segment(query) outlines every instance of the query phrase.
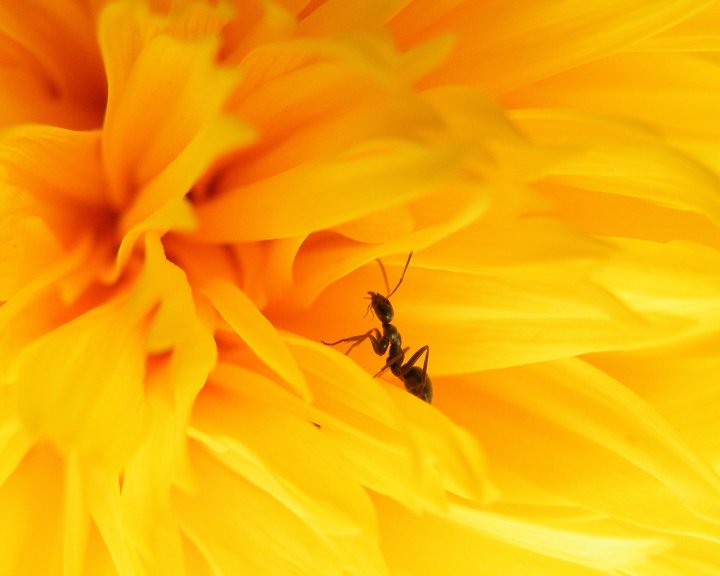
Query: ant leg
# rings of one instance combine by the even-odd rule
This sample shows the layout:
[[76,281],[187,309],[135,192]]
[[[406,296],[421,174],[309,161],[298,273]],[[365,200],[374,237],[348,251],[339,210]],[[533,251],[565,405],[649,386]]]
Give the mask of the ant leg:
[[425,356],[423,366],[422,378],[421,382],[424,382],[427,374],[427,368],[429,356],[429,346],[425,345],[413,354],[408,361],[401,368],[401,373],[403,376],[407,374],[417,361],[424,352]]
[[332,342],[321,341],[323,344],[331,346],[346,342],[352,342],[352,344],[344,354],[349,354],[352,349],[368,338],[372,341],[374,346],[377,341],[381,338],[381,334],[377,328],[374,328],[363,334],[349,337]]
[[372,377],[375,378],[381,375],[390,368],[396,362],[400,359],[404,357],[404,355],[409,349],[409,347],[405,347],[402,351],[391,357],[387,357],[386,364]]

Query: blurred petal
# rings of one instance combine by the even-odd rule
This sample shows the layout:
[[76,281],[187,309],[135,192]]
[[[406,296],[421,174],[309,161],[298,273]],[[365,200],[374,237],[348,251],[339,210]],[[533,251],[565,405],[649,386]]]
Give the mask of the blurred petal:
[[61,0],[49,3],[41,0],[30,0],[26,2],[4,2],[0,7],[0,60],[3,64],[0,74],[0,125],[34,122],[46,122],[53,125],[77,129],[96,128],[101,121],[105,95],[105,86],[101,60],[96,42],[91,11],[74,0]]
[[[475,383],[460,378],[451,380],[465,398],[464,403],[449,399],[448,412],[483,437],[491,458],[496,458],[548,491],[570,497],[590,509],[647,526],[697,535],[716,541],[720,535],[714,523],[720,510],[717,506],[720,480],[706,462],[696,456],[668,424],[640,399],[603,373],[575,360],[488,373]],[[466,408],[477,395],[482,395],[486,407],[480,419]],[[510,445],[524,447],[521,451],[511,449]],[[577,378],[567,378],[571,372]]]
[[[635,1],[631,6],[621,0],[595,1],[575,0],[561,4],[548,0],[501,1],[489,3],[462,1],[435,3],[424,0],[415,0],[390,24],[401,45],[413,44],[440,34],[452,34],[456,39],[455,50],[440,69],[424,80],[429,84],[472,83],[491,93],[500,94],[539,79],[544,78],[627,47],[638,40],[675,23],[710,4],[709,0],[688,0],[669,4],[656,0]],[[476,33],[479,23],[484,33]]]
[[[301,570],[317,574],[336,574],[338,564],[353,570],[342,550],[325,544],[322,537],[280,502],[221,463],[217,457],[232,459],[233,455],[221,442],[209,448],[194,442],[191,451],[193,465],[197,472],[198,490],[192,494],[176,493],[174,499],[179,519],[187,536],[202,553],[208,563],[227,573],[242,573],[248,570],[252,572],[285,573]],[[276,526],[283,526],[279,532]]]
[[4,544],[0,553],[0,572],[7,574],[20,574],[29,571],[40,574],[61,573],[59,561],[62,544],[61,532],[63,513],[62,493],[63,475],[62,462],[48,447],[34,449],[28,453],[11,476],[5,480],[0,488],[0,506],[4,512],[0,516],[0,536]]
[[[564,575],[596,575],[623,568],[663,548],[662,541],[656,540],[584,534],[576,530],[549,529],[541,525],[454,505],[446,516],[425,515],[417,517],[390,500],[377,498],[376,504],[380,512],[381,532],[390,565],[394,572],[404,574],[508,574],[514,572],[535,575],[557,574]],[[413,533],[413,538],[407,539],[407,533]]]
[[[440,0],[80,0],[10,0],[0,7],[0,514],[0,574],[217,576],[221,574],[588,574],[716,574],[720,569],[720,446],[716,424],[720,223],[717,97],[718,7],[709,0],[656,1]],[[404,389],[421,368],[435,389],[432,406]],[[392,298],[392,311],[379,309],[377,294]]]
[[[299,167],[225,193],[217,199],[201,205],[197,211],[200,222],[199,236],[204,240],[242,242],[304,235],[316,230],[330,227],[365,215],[373,211],[389,208],[415,200],[432,192],[457,174],[462,153],[462,149],[433,150],[408,142],[381,141],[347,154],[330,163],[305,164]],[[244,214],[243,224],[239,225],[233,214]],[[342,201],[338,202],[337,190],[342,190]],[[323,206],[323,210],[316,210],[317,205]]]
[[75,210],[101,206],[104,199],[104,177],[97,162],[100,156],[99,132],[79,132],[46,126],[33,125],[4,130],[0,136],[0,164],[3,170],[3,180],[6,184],[20,188],[30,194],[42,194],[38,199],[49,203],[61,210],[70,203]]
[[[209,39],[186,43],[158,33],[162,23],[137,4],[128,2],[112,4],[104,10],[100,25],[100,41],[109,70],[110,91],[105,129],[103,133],[103,154],[109,177],[111,197],[114,205],[123,205],[128,201],[129,187],[146,184],[161,173],[188,145],[204,125],[218,114],[224,100],[237,80],[236,73],[218,67],[212,58],[217,48],[217,40]],[[116,37],[118,29],[125,37]]]
[[139,318],[129,317],[121,305],[109,304],[84,314],[33,342],[18,356],[13,370],[19,408],[25,426],[35,433],[49,437],[65,448],[86,452],[115,464],[134,449],[143,430],[145,410],[142,399],[144,369],[143,330],[136,329]]
[[573,113],[541,110],[518,113],[517,117],[533,136],[548,144],[576,148],[576,154],[555,166],[549,178],[550,183],[570,188],[637,198],[659,206],[700,213],[717,225],[720,220],[720,202],[716,193],[720,181],[717,175],[695,160],[664,144],[643,129],[621,122]]

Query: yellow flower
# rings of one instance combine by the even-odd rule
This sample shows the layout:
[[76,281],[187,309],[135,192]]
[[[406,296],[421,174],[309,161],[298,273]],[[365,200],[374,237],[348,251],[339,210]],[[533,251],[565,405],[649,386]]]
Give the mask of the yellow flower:
[[[709,2],[462,1],[118,0],[13,0],[1,6],[0,226],[0,574],[273,574],[630,574],[715,573],[720,566],[720,488],[715,420],[720,224],[717,142],[717,9]],[[435,398],[431,406],[402,389],[410,366],[371,376],[403,355],[377,355],[366,338],[349,354],[321,343],[364,334],[382,324],[363,299],[369,291],[387,295],[396,286],[393,321],[409,357],[424,346]]]

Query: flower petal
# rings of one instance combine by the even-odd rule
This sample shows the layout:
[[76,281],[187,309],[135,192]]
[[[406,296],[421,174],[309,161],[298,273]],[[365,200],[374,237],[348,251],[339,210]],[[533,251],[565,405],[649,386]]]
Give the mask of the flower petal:
[[[341,466],[338,456],[330,445],[324,442],[320,432],[309,423],[254,402],[235,403],[237,399],[225,392],[212,391],[202,396],[194,413],[191,435],[229,469],[271,496],[295,515],[312,531],[343,557],[340,563],[355,567],[357,573],[377,573],[382,571],[383,561],[376,544],[374,513],[365,492]],[[261,437],[253,432],[262,426],[268,432]]]
[[692,319],[697,325],[693,327],[693,334],[704,332],[716,335],[720,301],[720,253],[715,249],[692,243],[679,241],[660,243],[624,238],[613,239],[611,243],[619,249],[612,258],[608,259],[606,266],[598,270],[596,276],[603,284],[610,287],[629,306],[641,313],[659,313]]
[[0,366],[6,370],[13,365],[18,355],[25,346],[53,329],[66,320],[67,316],[60,312],[66,304],[59,289],[62,285],[64,279],[83,266],[87,261],[91,246],[91,238],[85,237],[75,245],[59,254],[58,258],[49,262],[45,268],[0,307]]
[[18,407],[24,423],[33,433],[50,438],[63,448],[91,454],[110,466],[117,465],[134,450],[144,426],[145,409],[143,401],[144,349],[144,330],[122,305],[115,303],[99,307],[84,314],[37,339],[23,350],[16,359],[11,370],[13,385],[17,387]]
[[[661,530],[692,534],[718,541],[720,534],[713,522],[720,512],[718,493],[720,480],[710,467],[693,453],[664,420],[636,395],[603,373],[575,359],[487,373],[480,379],[459,378],[451,380],[457,390],[444,407],[457,420],[478,434],[487,448],[490,461],[497,459],[546,490],[573,500],[592,510]],[[481,417],[467,406],[485,405]]]
[[[49,4],[41,1],[34,0],[26,2],[7,2],[0,4],[0,43],[3,63],[10,62],[11,75],[5,72],[0,91],[0,101],[10,102],[10,110],[2,109],[4,114],[10,111],[20,112],[20,117],[8,115],[2,124],[47,121],[55,125],[76,128],[95,128],[101,120],[105,94],[105,79],[95,37],[91,11],[74,0],[61,0]],[[20,90],[15,90],[18,78],[21,82]]]
[[504,97],[503,101],[511,108],[546,109],[566,108],[591,111],[598,114],[628,119],[646,124],[671,135],[705,134],[715,136],[720,130],[720,122],[716,117],[714,106],[720,92],[717,62],[683,53],[663,53],[660,57],[656,54],[632,51],[607,57],[522,88]]
[[116,473],[110,473],[97,468],[85,467],[82,473],[84,492],[86,496],[88,509],[112,561],[115,570],[121,574],[143,574],[141,555],[139,550],[133,544],[124,522],[120,502],[120,485]]
[[[720,384],[716,376],[720,367],[720,358],[716,356],[717,345],[714,334],[709,338],[682,348],[673,347],[672,353],[663,348],[631,354],[605,354],[590,357],[590,361],[640,395],[662,415],[693,450],[717,470],[720,465],[720,431],[715,408],[720,397]],[[687,386],[692,381],[692,388]]]
[[[406,141],[385,141],[370,144],[329,162],[306,163],[277,175],[226,192],[217,198],[197,206],[197,212],[200,223],[198,235],[203,241],[226,242],[242,242],[307,235],[311,232],[331,227],[366,215],[376,211],[397,206],[431,193],[457,175],[463,151],[458,149],[436,150]],[[237,224],[236,214],[243,214],[242,225]]]
[[402,574],[445,575],[504,574],[582,576],[593,576],[614,569],[623,569],[663,547],[659,539],[599,535],[583,533],[578,530],[552,529],[528,520],[518,520],[506,515],[498,515],[454,504],[447,515],[426,514],[419,517],[386,498],[376,497],[381,529],[381,535],[387,559],[393,573]]
[[545,144],[574,148],[577,152],[557,164],[548,175],[549,184],[608,194],[614,194],[635,198],[664,207],[696,212],[708,218],[717,225],[720,221],[720,202],[717,192],[720,182],[719,176],[692,158],[660,141],[656,136],[626,122],[573,112],[548,110],[518,112],[514,115],[525,131]]
[[[492,93],[499,94],[627,47],[645,37],[671,26],[711,3],[707,0],[685,0],[669,4],[660,0],[642,0],[629,6],[624,0],[574,0],[560,4],[551,0],[506,0],[489,3],[480,3],[471,1],[439,3],[415,0],[390,24],[401,46],[408,46],[442,34],[452,34],[457,38],[455,50],[442,67],[424,81],[429,84],[475,84]],[[481,22],[483,33],[476,32]]]
[[400,9],[407,4],[407,0],[366,0],[362,2],[347,2],[343,0],[327,0],[320,3],[310,4],[299,14],[300,22],[297,31],[309,35],[340,34],[365,28],[374,29],[382,25]]
[[[103,133],[103,150],[113,204],[121,206],[128,202],[132,189],[150,181],[167,168],[195,136],[201,127],[219,114],[221,107],[238,78],[237,72],[219,68],[214,60],[218,45],[216,38],[185,42],[154,32],[162,25],[134,3],[118,3],[105,8],[100,23],[100,41],[107,64],[110,91],[105,129]],[[125,36],[119,40],[115,34],[120,30]]]
[[304,397],[309,397],[309,392],[306,382],[295,361],[273,326],[248,297],[236,285],[224,280],[211,280],[205,286],[203,291],[218,312],[230,326],[248,345],[267,366],[279,375],[297,392]]
[[339,564],[346,567],[351,574],[362,574],[346,563],[343,551],[330,546],[314,531],[280,502],[218,461],[216,454],[217,450],[231,458],[222,444],[209,448],[195,441],[191,447],[191,455],[198,482],[196,490],[191,494],[177,492],[173,498],[180,521],[187,536],[201,552],[208,564],[225,573],[234,574],[265,572],[275,574],[302,571],[319,575],[336,575]]
[[137,196],[122,216],[120,224],[120,232],[124,234],[118,252],[115,274],[118,274],[126,263],[137,240],[146,232],[154,230],[163,233],[170,230],[189,230],[194,228],[196,223],[195,214],[191,209],[186,197],[192,186],[218,156],[250,139],[250,132],[243,126],[229,118],[217,118],[203,126],[188,144],[186,148],[164,169],[144,187],[139,190]]
[[170,502],[170,490],[181,466],[188,464],[178,460],[179,449],[187,440],[187,423],[174,407],[173,388],[176,384],[160,370],[161,374],[151,374],[149,380],[148,402],[151,408],[151,414],[144,442],[128,461],[124,469],[122,489],[119,505],[127,538],[146,560],[149,573],[182,574],[184,570],[180,529]]
[[32,125],[5,129],[0,137],[0,164],[4,183],[20,188],[36,198],[54,206],[59,210],[71,203],[75,209],[102,206],[104,201],[104,176],[100,168],[100,136],[98,131],[81,132],[40,125]]
[[3,512],[0,516],[0,537],[3,543],[0,553],[0,572],[7,574],[35,573],[40,574],[61,573],[62,569],[59,560],[62,549],[62,539],[57,535],[62,534],[63,507],[62,502],[62,487],[63,465],[58,456],[45,446],[35,448],[28,453],[15,471],[0,487],[0,506]]
[[389,495],[414,510],[440,510],[446,508],[448,493],[456,493],[468,498],[487,499],[492,495],[492,488],[485,477],[483,457],[473,439],[436,411],[406,393],[386,385],[386,391],[381,389],[377,380],[372,380],[349,360],[336,352],[300,338],[287,336],[287,340],[302,367],[313,376],[309,381],[313,387],[313,402],[323,413],[319,422],[326,437],[336,445],[338,453],[359,482],[380,493]]
[[[587,270],[580,266],[565,266],[562,261],[554,265],[544,264],[552,272],[539,277],[535,267],[486,268],[481,264],[464,271],[451,269],[444,263],[418,257],[413,263],[394,302],[397,323],[401,328],[404,343],[416,348],[426,344],[431,347],[431,374],[459,374],[567,357],[595,351],[638,348],[646,345],[661,344],[677,337],[692,326],[694,319],[680,317],[668,311],[649,310],[644,316],[634,312],[609,291],[587,277]],[[358,290],[384,289],[377,268],[371,274],[362,275],[370,280],[338,283],[321,295],[307,312],[292,319],[292,326],[298,326],[321,314],[326,317],[325,334],[317,334],[318,339],[328,337],[328,333],[342,335],[365,332],[373,324],[361,318],[363,308]],[[398,271],[389,273],[389,277],[399,278]],[[471,266],[472,259],[465,259],[465,266]]]
[[631,566],[648,557],[670,548],[670,543],[660,537],[624,537],[620,535],[591,533],[574,527],[567,529],[560,529],[530,520],[516,518],[509,514],[500,514],[477,509],[461,504],[456,504],[451,506],[447,516],[449,520],[472,529],[480,535],[532,552],[593,569],[609,572]]

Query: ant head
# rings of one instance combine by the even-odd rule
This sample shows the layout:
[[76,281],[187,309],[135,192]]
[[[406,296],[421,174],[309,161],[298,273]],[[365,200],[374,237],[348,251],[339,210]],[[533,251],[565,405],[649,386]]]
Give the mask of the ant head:
[[392,305],[387,297],[375,292],[368,292],[370,300],[369,309],[371,309],[380,321],[382,324],[387,324],[392,322],[394,315],[394,311]]

